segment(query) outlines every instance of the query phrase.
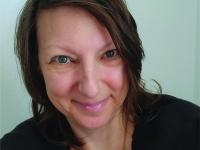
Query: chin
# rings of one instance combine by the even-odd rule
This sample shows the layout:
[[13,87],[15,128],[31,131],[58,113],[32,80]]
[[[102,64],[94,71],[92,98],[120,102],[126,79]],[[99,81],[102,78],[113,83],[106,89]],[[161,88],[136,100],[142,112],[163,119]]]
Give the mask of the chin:
[[111,123],[114,119],[114,116],[116,115],[110,115],[113,113],[104,113],[98,116],[84,116],[84,114],[79,115],[81,116],[72,117],[68,117],[68,121],[70,122],[72,128],[74,127],[79,129],[80,131],[80,129],[85,130],[91,130],[95,129],[102,128]]
[[108,123],[109,125],[110,120],[107,116],[107,118],[103,117],[98,117],[96,118],[90,118],[82,121],[81,123],[83,128],[90,129],[96,129],[101,128],[107,125]]

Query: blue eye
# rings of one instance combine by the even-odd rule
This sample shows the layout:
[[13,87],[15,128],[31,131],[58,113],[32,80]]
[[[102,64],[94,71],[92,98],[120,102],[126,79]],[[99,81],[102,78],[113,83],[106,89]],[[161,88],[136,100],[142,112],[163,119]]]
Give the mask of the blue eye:
[[55,56],[53,59],[54,62],[61,64],[66,64],[71,62],[71,58],[68,56],[61,55],[59,56]]
[[109,58],[113,58],[117,56],[118,56],[118,51],[115,49],[111,49],[113,50],[109,50],[105,52],[104,57]]

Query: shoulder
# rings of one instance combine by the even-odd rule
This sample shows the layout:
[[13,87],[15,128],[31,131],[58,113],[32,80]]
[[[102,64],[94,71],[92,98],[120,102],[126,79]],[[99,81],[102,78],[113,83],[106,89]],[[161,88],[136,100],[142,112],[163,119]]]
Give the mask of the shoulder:
[[[155,121],[158,120],[159,125],[166,126],[174,132],[179,132],[183,131],[188,134],[195,134],[194,131],[197,130],[195,131],[199,130],[200,124],[200,107],[190,102],[171,96],[167,95],[163,95],[160,100],[160,107],[158,112],[158,116]],[[200,130],[199,133],[197,134],[200,134]]]
[[194,128],[195,127],[195,125],[197,130],[199,125],[200,127],[200,107],[188,101],[184,100],[171,96],[167,95],[163,95],[160,99],[160,103],[158,111],[158,118],[157,118],[162,124],[162,122],[166,124],[167,123],[170,128],[170,126],[172,127],[180,129],[187,129],[187,127],[190,127],[190,129]]
[[177,107],[187,111],[189,110],[191,111],[200,112],[200,108],[199,106],[192,103],[188,101],[172,96],[168,95],[162,95],[160,98],[160,102],[161,106],[160,104],[161,108],[162,106],[167,107],[173,107],[171,108],[176,107],[177,109]]
[[17,126],[14,130],[7,134],[3,136],[3,137],[0,141],[1,148],[4,150],[37,150],[47,150],[45,149],[51,150],[55,148],[55,147],[53,148],[43,137],[40,133],[35,124],[33,120],[34,119],[28,119]]
[[141,120],[142,124],[146,124],[153,123],[155,122],[160,124],[165,123],[167,122],[168,126],[170,125],[175,126],[181,124],[179,123],[183,123],[182,126],[187,126],[185,125],[193,123],[197,122],[197,124],[200,120],[200,107],[190,102],[173,96],[167,95],[161,95],[157,101],[150,107],[141,114]]
[[188,101],[178,98],[168,95],[162,95],[160,99],[159,105],[159,109],[160,115],[165,115],[161,117],[167,116],[166,117],[166,118],[170,117],[174,118],[179,117],[179,119],[177,118],[179,120],[184,119],[182,120],[189,119],[200,119],[200,107]]
[[154,116],[149,119],[147,114],[144,118],[143,122],[136,126],[136,133],[135,133],[137,144],[141,149],[149,148],[153,148],[154,150],[161,149],[165,150],[166,149],[175,150],[179,149],[186,150],[186,149],[197,150],[200,148],[200,107],[192,103],[172,96],[166,95],[162,95],[157,103],[153,109],[156,110]]

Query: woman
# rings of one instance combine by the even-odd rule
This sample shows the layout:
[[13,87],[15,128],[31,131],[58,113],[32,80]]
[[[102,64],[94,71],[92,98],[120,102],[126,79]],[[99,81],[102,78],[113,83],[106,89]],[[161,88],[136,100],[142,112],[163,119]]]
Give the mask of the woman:
[[32,105],[34,117],[22,123],[11,132],[1,139],[1,145],[3,150],[21,150],[25,149],[34,150],[72,150],[76,149],[85,150],[159,150],[184,150],[188,149],[193,150],[199,150],[200,146],[200,108],[188,102],[170,96],[158,94],[152,94],[146,91],[141,80],[141,64],[144,54],[140,40],[137,31],[136,23],[122,0],[28,0],[25,5],[20,18],[17,30],[16,39],[16,53],[21,64],[24,82],[28,91],[32,98]]

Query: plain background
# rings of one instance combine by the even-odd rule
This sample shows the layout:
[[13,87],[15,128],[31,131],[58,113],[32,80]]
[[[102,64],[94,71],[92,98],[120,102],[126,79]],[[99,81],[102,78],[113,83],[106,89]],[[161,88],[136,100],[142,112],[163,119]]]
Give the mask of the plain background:
[[[143,65],[143,70],[142,75],[147,84],[148,87],[152,89],[156,89],[156,85],[153,84],[152,79],[156,79],[162,86],[164,93],[170,94],[187,100],[200,105],[200,1],[198,0],[127,0],[127,3],[137,23],[140,36],[143,42],[143,45],[146,55]],[[31,113],[31,101],[23,85],[20,75],[20,70],[13,50],[15,25],[17,16],[25,1],[26,0],[10,0],[4,1],[0,0],[0,58],[0,138],[6,133],[10,131],[18,124],[24,120],[32,116]]]

